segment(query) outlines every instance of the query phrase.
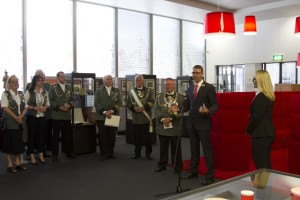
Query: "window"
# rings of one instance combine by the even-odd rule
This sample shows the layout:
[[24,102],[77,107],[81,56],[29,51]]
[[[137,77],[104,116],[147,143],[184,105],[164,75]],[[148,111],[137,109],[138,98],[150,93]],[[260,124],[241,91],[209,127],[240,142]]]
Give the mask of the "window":
[[137,74],[150,74],[150,15],[142,13],[135,12],[124,10],[118,10],[118,63],[119,69],[118,77],[125,77],[125,75]]
[[272,83],[274,88],[275,88],[275,84],[278,84],[280,79],[279,80],[280,76],[280,68],[279,63],[269,63],[267,64],[266,65],[266,70],[268,71],[271,78]]
[[183,76],[187,75],[190,76],[192,71],[193,66],[201,64],[205,70],[205,41],[202,35],[203,31],[203,24],[199,24],[190,22],[183,21],[182,24],[183,35],[182,36],[183,52],[182,59],[183,65],[182,74]]
[[[22,0],[7,0],[5,1],[0,1],[0,25],[1,29],[0,34],[0,53],[1,57],[0,62],[1,69],[0,74],[4,76],[4,70],[6,70],[9,76],[15,74],[19,79],[19,90],[23,90],[23,54],[22,49],[23,51],[22,29],[23,31],[22,24]],[[0,95],[4,90],[3,86],[3,82],[1,79],[0,88]]]
[[108,74],[110,74],[114,76],[115,72],[115,17],[115,9],[108,7],[84,3],[78,3],[77,6],[77,72],[86,73],[96,72],[97,77],[102,77]]
[[181,57],[180,50],[180,21],[176,19],[169,18],[157,16],[153,16],[153,74],[157,74],[157,78],[164,78],[168,77],[175,78],[180,75],[180,55]]
[[27,82],[31,82],[31,79],[37,69],[42,69],[47,76],[56,76],[58,71],[63,71],[66,73],[73,71],[73,57],[72,16],[72,1],[68,0],[27,0],[27,66]]
[[296,82],[296,78],[295,73],[296,75],[296,69],[295,62],[285,62],[287,63],[282,63],[282,83],[285,84],[295,84]]

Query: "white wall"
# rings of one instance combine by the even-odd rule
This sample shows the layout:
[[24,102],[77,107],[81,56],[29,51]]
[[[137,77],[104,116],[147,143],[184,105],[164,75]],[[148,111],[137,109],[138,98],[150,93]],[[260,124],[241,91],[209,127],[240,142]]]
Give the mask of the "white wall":
[[[300,38],[294,36],[295,21],[296,17],[282,18],[257,22],[257,35],[253,36],[249,36],[243,35],[243,24],[236,25],[236,38],[229,40],[212,40],[214,39],[207,40],[206,53],[207,51],[206,62],[207,73],[206,76],[207,81],[211,83],[216,83],[216,65],[246,64],[257,63],[273,62],[272,57],[273,54],[280,53],[284,54],[284,61],[296,61],[298,52],[300,52]],[[252,65],[246,65],[246,67]],[[246,77],[247,75],[247,69],[246,71]]]

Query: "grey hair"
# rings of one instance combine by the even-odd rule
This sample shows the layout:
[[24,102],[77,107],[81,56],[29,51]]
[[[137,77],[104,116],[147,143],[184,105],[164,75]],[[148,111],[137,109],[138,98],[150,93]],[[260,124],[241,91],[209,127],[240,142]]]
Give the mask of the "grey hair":
[[45,74],[41,69],[37,69],[39,70],[36,70],[35,75],[41,75],[41,73],[44,77],[45,75]]
[[144,78],[142,74],[138,74],[135,76],[135,80],[138,78],[142,78],[140,79],[144,80]]
[[112,77],[111,75],[105,75],[103,78],[103,80],[105,80],[109,77],[113,78]]
[[6,89],[9,90],[10,89],[9,84],[10,82],[16,80],[14,81],[19,81],[19,80],[16,75],[10,75],[12,76],[8,77],[6,84]]

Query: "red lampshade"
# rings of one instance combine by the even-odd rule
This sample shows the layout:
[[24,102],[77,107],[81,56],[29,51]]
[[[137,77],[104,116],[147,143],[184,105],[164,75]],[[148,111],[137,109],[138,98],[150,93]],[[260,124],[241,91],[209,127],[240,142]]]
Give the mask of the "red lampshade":
[[298,53],[297,60],[297,62],[296,67],[300,67],[300,53]]
[[257,31],[256,33],[256,21],[255,16],[245,16],[244,25],[244,35],[256,35]]
[[228,12],[210,12],[212,13],[207,13],[205,17],[204,36],[206,38],[216,37],[234,38],[236,34],[235,31],[235,26],[234,17],[232,13]]
[[300,17],[299,15],[296,19],[295,26],[295,36],[300,37]]

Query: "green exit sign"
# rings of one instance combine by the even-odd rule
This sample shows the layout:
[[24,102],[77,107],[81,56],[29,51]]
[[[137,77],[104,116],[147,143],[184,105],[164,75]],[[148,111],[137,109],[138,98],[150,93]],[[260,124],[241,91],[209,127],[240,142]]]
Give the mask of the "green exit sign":
[[283,54],[274,54],[273,57],[273,61],[283,61]]

